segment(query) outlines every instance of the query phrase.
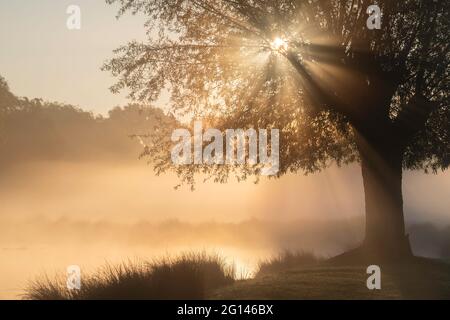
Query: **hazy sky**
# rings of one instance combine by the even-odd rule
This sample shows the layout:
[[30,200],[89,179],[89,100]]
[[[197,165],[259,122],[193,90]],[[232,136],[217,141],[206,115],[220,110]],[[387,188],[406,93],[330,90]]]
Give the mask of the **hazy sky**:
[[[116,20],[117,6],[108,6],[104,0],[0,0],[0,75],[6,78],[12,91],[19,96],[36,97],[73,104],[98,113],[104,113],[113,106],[126,103],[125,94],[114,95],[107,89],[115,81],[110,74],[100,70],[102,63],[112,56],[112,50],[133,39],[141,40],[145,38],[144,18],[128,15]],[[66,12],[69,5],[78,5],[81,9],[81,30],[67,30],[66,23],[69,16]]]

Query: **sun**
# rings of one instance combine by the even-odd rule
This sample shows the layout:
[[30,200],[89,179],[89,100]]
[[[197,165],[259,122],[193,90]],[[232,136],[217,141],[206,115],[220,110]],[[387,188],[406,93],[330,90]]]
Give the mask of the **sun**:
[[288,49],[288,45],[287,41],[280,37],[276,37],[271,43],[271,46],[272,50],[279,51],[285,51]]

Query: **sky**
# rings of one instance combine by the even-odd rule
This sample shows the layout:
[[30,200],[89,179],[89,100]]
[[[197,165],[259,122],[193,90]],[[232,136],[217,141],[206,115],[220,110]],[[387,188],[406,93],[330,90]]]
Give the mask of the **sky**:
[[[7,80],[12,91],[15,95],[68,103],[96,113],[106,114],[113,106],[127,104],[126,92],[118,95],[112,94],[108,89],[114,82],[114,78],[107,72],[99,70],[103,62],[112,56],[112,50],[132,40],[145,40],[144,17],[128,14],[116,20],[118,6],[108,5],[102,0],[0,0],[0,74]],[[66,25],[69,16],[66,12],[69,5],[78,5],[81,10],[81,30],[69,30]]]

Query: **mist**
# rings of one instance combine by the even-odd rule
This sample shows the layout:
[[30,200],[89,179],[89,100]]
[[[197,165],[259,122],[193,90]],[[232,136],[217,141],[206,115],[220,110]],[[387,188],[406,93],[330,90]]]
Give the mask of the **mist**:
[[[133,104],[112,109],[107,116],[95,115],[70,105],[46,102],[40,99],[19,98],[10,92],[6,81],[0,79],[0,228],[0,299],[20,297],[28,281],[47,275],[52,278],[55,273],[64,273],[68,265],[78,265],[88,274],[106,263],[122,263],[130,259],[152,260],[165,255],[173,256],[185,251],[206,251],[220,254],[244,276],[251,276],[259,262],[285,250],[311,252],[323,256],[332,256],[359,245],[364,236],[364,196],[360,167],[356,164],[339,168],[335,166],[313,175],[290,174],[278,179],[264,178],[256,185],[252,179],[238,183],[232,180],[224,184],[202,183],[204,177],[198,177],[194,192],[187,186],[175,189],[180,181],[174,174],[155,175],[150,164],[138,159],[143,146],[130,135],[152,132],[161,120],[172,122],[177,121],[156,108]],[[415,171],[403,173],[404,203],[407,226],[414,252],[422,256],[449,257],[450,239],[449,191],[450,181],[449,173],[427,174]]]
[[[64,273],[66,266],[74,264],[82,266],[84,272],[92,272],[105,263],[120,263],[129,259],[153,259],[186,251],[205,251],[220,253],[243,274],[251,275],[259,262],[284,250],[299,250],[310,251],[323,256],[331,256],[349,249],[361,242],[364,234],[364,198],[358,165],[340,168],[333,167],[319,174],[306,176],[291,175],[278,179],[264,179],[258,185],[250,181],[223,184],[199,183],[193,192],[187,187],[175,190],[178,179],[170,174],[156,176],[145,162],[134,159],[123,161],[112,157],[108,160],[46,161],[20,162],[3,171],[0,183],[0,257],[1,263],[0,298],[18,297],[28,281],[43,274]],[[408,227],[414,251],[426,256],[436,257],[449,256],[450,238],[449,218],[446,210],[449,206],[449,200],[445,195],[449,185],[448,174],[429,175],[407,172],[404,181],[405,188],[404,199]]]

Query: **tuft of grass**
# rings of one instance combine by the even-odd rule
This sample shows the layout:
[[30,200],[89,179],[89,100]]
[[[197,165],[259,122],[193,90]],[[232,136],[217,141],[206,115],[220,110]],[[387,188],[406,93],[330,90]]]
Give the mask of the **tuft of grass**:
[[68,290],[64,277],[57,276],[52,279],[45,276],[30,283],[26,289],[24,299],[39,300],[151,300],[176,299],[204,299],[207,291],[231,284],[235,281],[235,267],[227,264],[223,258],[216,254],[208,254],[204,253],[185,253],[175,258],[167,257],[149,262],[129,262],[118,265],[107,265],[94,274],[82,278],[80,290]]
[[256,272],[256,276],[258,276],[270,273],[275,273],[299,267],[315,265],[325,260],[323,258],[319,257],[312,253],[303,251],[291,252],[293,251],[286,250],[276,256],[266,260],[260,262]]
[[23,297],[26,299],[37,300],[65,300],[70,294],[69,290],[62,286],[63,281],[62,277],[58,275],[54,279],[50,279],[47,274],[42,277],[31,282],[26,289],[26,293]]

